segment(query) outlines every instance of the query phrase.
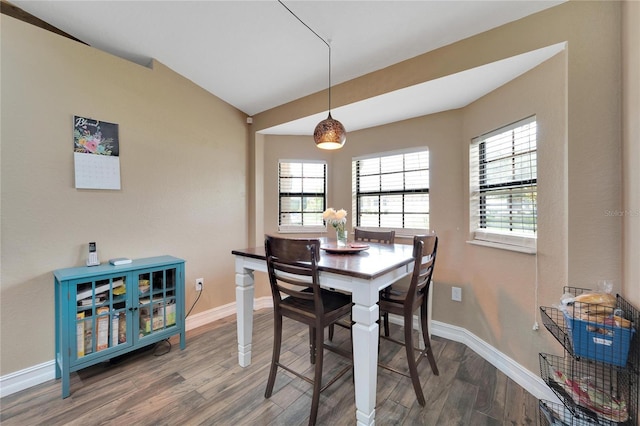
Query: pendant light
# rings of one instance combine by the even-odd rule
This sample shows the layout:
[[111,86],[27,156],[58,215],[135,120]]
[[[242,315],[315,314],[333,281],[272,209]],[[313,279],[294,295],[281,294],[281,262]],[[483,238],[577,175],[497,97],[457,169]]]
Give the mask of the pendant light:
[[342,147],[346,140],[346,131],[343,125],[339,121],[332,118],[331,113],[331,47],[329,43],[321,37],[294,13],[280,0],[277,1],[322,41],[328,48],[328,67],[329,75],[328,98],[328,115],[327,119],[321,121],[316,127],[314,131],[314,140],[318,148],[329,150],[338,149]]

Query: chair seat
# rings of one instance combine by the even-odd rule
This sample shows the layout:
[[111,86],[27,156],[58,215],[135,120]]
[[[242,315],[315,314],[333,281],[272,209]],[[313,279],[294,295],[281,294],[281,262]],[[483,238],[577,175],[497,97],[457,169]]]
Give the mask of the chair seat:
[[[381,312],[392,314],[400,316],[404,316],[405,314],[413,316],[413,314],[408,312],[405,308],[406,302],[404,304],[402,301],[391,299],[385,299],[380,300],[379,304]],[[421,296],[420,298],[416,298],[412,304],[412,310],[417,309],[423,303],[423,299]]]
[[[348,295],[323,289],[321,289],[321,296],[325,310],[324,315],[325,323],[329,323],[334,322],[338,319],[350,313],[352,305],[351,297]],[[316,319],[315,305],[313,300],[304,300],[291,297],[287,297],[282,299],[280,307],[285,311],[288,311],[302,316],[301,320],[307,319],[306,324],[313,325]],[[303,292],[311,292],[311,289],[307,290],[303,290]]]
[[411,283],[411,277],[406,277],[395,282],[390,286],[384,289],[380,293],[380,300],[385,300],[390,302],[394,302],[403,303],[409,291]]
[[[407,297],[410,290],[411,282],[410,280],[402,279],[391,286],[381,291],[379,304],[381,313],[389,313],[402,316],[405,312],[405,305],[407,302]],[[421,294],[412,299],[412,311],[415,311],[423,302],[424,296]],[[385,329],[385,336],[388,336],[388,334]]]

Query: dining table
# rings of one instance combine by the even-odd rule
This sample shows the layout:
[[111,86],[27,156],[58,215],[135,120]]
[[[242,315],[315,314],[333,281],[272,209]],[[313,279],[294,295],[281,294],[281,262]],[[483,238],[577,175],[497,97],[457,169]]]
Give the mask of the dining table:
[[[413,266],[413,246],[405,244],[389,244],[367,243],[367,248],[355,243],[339,250],[334,239],[320,238],[321,242],[321,255],[318,264],[320,284],[323,288],[348,292],[352,297],[352,344],[353,348],[356,421],[358,425],[375,425],[375,418],[379,333],[379,309],[378,304],[380,291],[400,279],[410,274]],[[249,248],[232,250],[235,260],[235,270],[238,352],[238,364],[244,368],[251,364],[254,301],[254,271],[267,272],[265,246]]]

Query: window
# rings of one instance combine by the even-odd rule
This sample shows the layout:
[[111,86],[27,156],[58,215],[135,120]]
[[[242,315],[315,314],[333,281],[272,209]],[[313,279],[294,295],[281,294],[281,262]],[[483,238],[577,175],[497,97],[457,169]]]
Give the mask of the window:
[[470,148],[470,188],[471,192],[470,215],[471,230],[475,240],[506,244],[528,248],[535,248],[537,209],[537,125],[535,115],[473,139]]
[[357,226],[364,227],[402,229],[429,229],[429,150],[416,151],[384,154],[371,157],[354,159],[352,163],[355,221]]
[[279,230],[287,232],[317,232],[325,229],[322,214],[325,209],[326,201],[326,162],[321,162],[286,160],[280,160],[278,169],[279,205]]

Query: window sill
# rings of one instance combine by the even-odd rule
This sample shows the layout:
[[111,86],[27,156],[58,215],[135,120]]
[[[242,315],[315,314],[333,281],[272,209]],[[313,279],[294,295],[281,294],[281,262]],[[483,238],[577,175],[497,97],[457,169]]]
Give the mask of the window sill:
[[487,247],[516,252],[528,254],[537,254],[536,248],[530,247],[525,247],[508,244],[495,242],[486,241],[478,240],[471,240],[466,242],[469,244]]

